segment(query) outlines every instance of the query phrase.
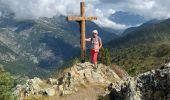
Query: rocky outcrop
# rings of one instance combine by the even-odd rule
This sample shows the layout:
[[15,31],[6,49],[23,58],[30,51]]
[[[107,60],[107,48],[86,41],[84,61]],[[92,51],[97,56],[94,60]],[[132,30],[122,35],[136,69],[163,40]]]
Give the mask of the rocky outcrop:
[[124,81],[121,85],[115,88],[116,87],[111,87],[110,92],[107,96],[109,96],[111,100],[170,100],[170,92],[169,94],[170,88],[170,63],[169,63],[162,66],[158,69],[153,70],[139,75],[136,77],[129,77],[128,80]]
[[21,100],[29,96],[48,96],[52,97],[57,95],[62,96],[70,94],[78,94],[80,88],[78,88],[83,86],[85,89],[89,84],[98,87],[98,85],[102,86],[104,87],[101,87],[106,89],[105,93],[101,96],[98,95],[98,99],[101,100],[170,100],[170,92],[169,94],[170,88],[170,63],[161,66],[161,67],[139,75],[135,77],[130,77],[125,75],[127,74],[122,72],[124,71],[115,66],[107,66],[100,64],[99,64],[97,69],[93,69],[93,64],[87,62],[83,64],[76,64],[70,68],[66,69],[61,77],[54,79],[50,78],[47,80],[41,80],[40,78],[36,78],[27,80],[26,84],[22,85],[17,85],[17,86],[13,94],[19,97],[20,97]]
[[97,69],[95,69],[93,68],[93,64],[86,62],[87,63],[80,64],[76,64],[70,68],[69,68],[65,70],[63,75],[60,77],[56,79],[49,78],[46,82],[46,80],[41,80],[40,78],[36,78],[27,80],[26,84],[22,85],[18,85],[15,90],[14,94],[19,96],[19,97],[23,96],[23,97],[27,96],[36,95],[40,96],[44,95],[51,96],[59,95],[61,96],[76,93],[79,91],[79,87],[85,87],[90,84],[97,85],[103,85],[103,88],[107,86],[112,83],[119,83],[123,80],[109,67],[111,66],[106,66],[102,64],[99,64]]

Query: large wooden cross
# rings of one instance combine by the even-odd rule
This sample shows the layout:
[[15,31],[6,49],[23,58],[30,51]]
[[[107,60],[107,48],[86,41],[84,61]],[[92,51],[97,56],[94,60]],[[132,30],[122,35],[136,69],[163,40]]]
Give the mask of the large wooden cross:
[[80,5],[81,10],[80,8],[80,10],[81,16],[68,16],[67,20],[68,18],[68,21],[76,21],[80,23],[80,34],[81,44],[80,42],[81,46],[81,55],[82,63],[86,62],[85,61],[86,53],[86,45],[85,38],[86,34],[85,36],[86,28],[85,30],[86,26],[85,24],[86,20],[97,20],[97,17],[86,17],[85,14],[85,2],[81,2]]

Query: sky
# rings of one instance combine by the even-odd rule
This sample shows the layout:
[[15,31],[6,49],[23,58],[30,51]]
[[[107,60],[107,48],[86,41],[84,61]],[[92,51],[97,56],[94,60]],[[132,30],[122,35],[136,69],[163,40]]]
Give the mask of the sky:
[[[170,11],[169,13],[170,5],[170,0],[84,0],[86,3],[86,15],[89,16],[97,16],[98,20],[93,22],[97,24],[102,27],[112,28],[118,30],[120,30],[128,28],[129,26],[122,24],[116,23],[110,20],[109,17],[117,11],[123,11],[128,12],[133,14],[137,14],[142,16],[146,19],[150,20],[151,19],[165,19],[170,17]],[[52,17],[56,15],[58,16],[62,15],[66,16],[73,15],[79,15],[80,13],[80,5],[79,3],[83,0],[0,0],[0,11],[6,9],[4,10],[9,10],[15,13],[16,14],[16,18],[21,19],[36,19],[40,17]]]

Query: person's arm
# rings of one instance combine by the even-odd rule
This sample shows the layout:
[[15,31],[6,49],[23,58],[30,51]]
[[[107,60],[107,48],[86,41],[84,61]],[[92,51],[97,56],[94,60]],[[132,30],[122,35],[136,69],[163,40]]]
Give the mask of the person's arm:
[[87,38],[86,40],[85,38],[85,41],[90,42],[91,40],[91,38]]

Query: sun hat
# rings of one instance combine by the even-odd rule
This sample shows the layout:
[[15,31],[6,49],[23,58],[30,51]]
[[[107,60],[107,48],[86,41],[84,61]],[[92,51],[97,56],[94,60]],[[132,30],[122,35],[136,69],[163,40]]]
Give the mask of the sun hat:
[[98,34],[98,31],[97,30],[93,30],[92,33],[93,35],[94,33]]

